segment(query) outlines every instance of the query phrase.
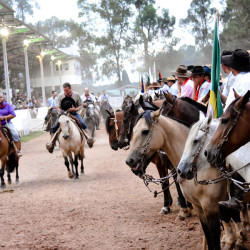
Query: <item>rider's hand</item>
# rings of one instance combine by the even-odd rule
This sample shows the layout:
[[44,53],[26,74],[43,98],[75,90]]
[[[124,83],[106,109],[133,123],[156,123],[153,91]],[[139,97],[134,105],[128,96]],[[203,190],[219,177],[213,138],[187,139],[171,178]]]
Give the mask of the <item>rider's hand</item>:
[[2,121],[6,120],[6,117],[4,116],[0,116],[0,121]]
[[67,110],[70,112],[74,112],[78,110],[72,105],[72,107]]

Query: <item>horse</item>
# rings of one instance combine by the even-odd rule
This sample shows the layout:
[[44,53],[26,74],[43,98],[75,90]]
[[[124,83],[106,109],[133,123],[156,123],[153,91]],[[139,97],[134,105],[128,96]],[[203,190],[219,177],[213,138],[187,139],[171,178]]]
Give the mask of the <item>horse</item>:
[[47,131],[51,131],[51,130],[55,123],[58,117],[58,114],[57,109],[50,109],[48,112],[48,118],[49,120],[47,124]]
[[[66,114],[67,113],[62,113],[59,118],[59,123],[61,132],[59,136],[60,147],[64,158],[64,162],[68,172],[68,176],[69,178],[73,178],[75,174],[75,179],[79,179],[78,168],[78,159],[80,159],[81,163],[81,173],[84,174],[84,168],[83,163],[84,153],[85,137],[81,134],[80,130],[73,120],[69,118]],[[69,162],[70,162],[72,170],[72,174],[69,167],[69,166]],[[74,155],[74,161],[72,157],[72,156],[72,152]],[[75,167],[75,173],[74,170],[74,165]]]
[[[130,151],[126,159],[126,163],[132,170],[137,170],[145,168],[149,163],[152,157],[156,151],[161,149],[165,152],[175,168],[177,168],[183,152],[186,140],[191,129],[171,118],[160,115],[160,110],[153,112],[146,112],[141,114],[133,131],[133,137],[131,141]],[[194,181],[190,180],[183,180],[180,184],[184,195],[187,200],[191,202],[200,220],[208,245],[209,250],[216,249],[220,249],[220,225],[218,201],[223,200],[226,196],[226,185],[222,182],[211,186],[195,185]],[[218,173],[215,168],[210,167],[206,177],[215,177]]]
[[236,150],[250,141],[250,104],[249,100],[250,94],[249,90],[245,95],[236,99],[229,105],[227,109],[221,117],[219,125],[216,131],[211,139],[209,144],[206,149],[205,153],[209,162],[213,164],[218,165],[230,154]]
[[[216,168],[211,165],[207,160],[204,154],[205,149],[216,129],[218,124],[218,120],[212,121],[212,115],[194,124],[190,131],[188,138],[187,138],[183,154],[178,166],[178,173],[180,177],[189,180],[181,182],[181,185],[185,196],[187,196],[189,200],[193,200],[197,199],[199,206],[198,209],[202,210],[204,214],[199,216],[201,221],[208,221],[207,225],[203,225],[203,227],[207,240],[213,240],[214,244],[214,248],[218,243],[218,239],[214,233],[218,233],[219,227],[218,214],[220,214],[225,230],[227,234],[223,238],[224,243],[230,248],[232,244],[232,237],[230,234],[230,223],[231,217],[234,221],[236,226],[237,241],[236,243],[237,247],[242,246],[245,236],[245,232],[240,217],[240,213],[231,209],[226,209],[217,205],[220,200],[225,200],[227,195],[227,180],[223,179],[219,182],[214,181],[212,185],[204,185],[207,184],[206,180],[217,179],[220,175]],[[189,182],[194,179],[194,184],[205,184],[203,185],[198,185],[196,188],[206,196],[201,196],[198,200],[196,193],[192,194],[189,190]],[[208,204],[214,208],[208,211]],[[212,223],[213,220],[214,226]]]
[[86,109],[84,113],[83,118],[88,128],[91,133],[91,137],[94,138],[96,125],[96,121],[95,108],[94,103],[92,101],[88,101],[86,102],[87,104]]
[[0,159],[1,165],[0,174],[1,182],[1,186],[3,189],[6,185],[4,179],[4,173],[5,169],[7,170],[7,174],[8,182],[10,185],[12,183],[10,173],[12,173],[15,169],[16,171],[16,182],[20,181],[19,180],[18,168],[19,158],[16,153],[13,146],[9,143],[9,141],[6,136],[6,133],[7,133],[10,140],[12,140],[11,132],[7,129],[5,133],[3,133],[1,125],[0,126]]
[[112,109],[109,103],[107,102],[109,101],[104,100],[100,105],[100,112],[104,120],[105,121],[106,121],[108,114],[106,111],[107,109],[110,113],[112,110]]

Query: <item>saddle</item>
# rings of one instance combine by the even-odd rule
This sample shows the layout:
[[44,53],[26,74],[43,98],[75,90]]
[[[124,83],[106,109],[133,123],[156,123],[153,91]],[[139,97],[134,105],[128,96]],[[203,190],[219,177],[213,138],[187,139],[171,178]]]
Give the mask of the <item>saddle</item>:
[[0,127],[1,130],[3,134],[6,138],[10,146],[11,145],[12,147],[13,143],[13,140],[12,135],[8,127]]

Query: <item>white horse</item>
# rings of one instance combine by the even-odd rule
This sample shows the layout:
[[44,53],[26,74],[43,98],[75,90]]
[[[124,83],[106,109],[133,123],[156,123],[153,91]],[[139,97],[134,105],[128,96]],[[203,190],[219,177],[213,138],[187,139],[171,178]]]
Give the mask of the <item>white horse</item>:
[[[68,172],[68,177],[71,178],[75,175],[75,179],[78,179],[79,174],[78,173],[78,157],[81,161],[81,173],[84,173],[84,168],[83,164],[84,152],[85,138],[81,135],[79,130],[76,125],[69,117],[64,114],[63,114],[59,117],[59,121],[61,132],[59,136],[60,146],[65,162]],[[69,167],[69,166],[69,160],[72,168],[72,174]],[[74,155],[74,159],[73,161],[72,152]],[[74,165],[75,167],[75,173],[74,172]]]
[[[200,174],[201,170],[210,169],[212,172],[211,166],[204,154],[206,147],[210,141],[211,138],[215,132],[219,124],[219,119],[213,120],[211,116],[200,120],[192,126],[190,132],[186,141],[184,150],[180,161],[178,167],[178,173],[182,178],[190,180],[194,178],[195,173],[197,173],[197,180],[200,181],[212,179],[211,176],[205,176]],[[241,150],[237,150],[226,158],[230,164],[234,169],[238,169],[246,164],[246,161],[249,161],[249,155],[246,155],[246,149]],[[225,210],[222,211],[222,207],[220,213],[221,211],[222,219],[226,217],[225,221],[222,221],[225,229],[225,234],[222,241],[230,248],[233,244],[234,238],[233,236],[230,222],[231,216],[229,211]],[[246,233],[240,220],[239,214],[232,217],[235,223],[236,227],[236,236],[237,238],[236,245],[239,246],[243,245],[245,239]],[[242,176],[246,179],[246,171],[242,171]],[[182,186],[185,196],[185,189],[183,185]],[[213,186],[218,184],[212,184],[207,186]],[[214,178],[218,177],[215,174]],[[250,149],[248,144],[248,150]],[[215,171],[215,167],[213,167]]]

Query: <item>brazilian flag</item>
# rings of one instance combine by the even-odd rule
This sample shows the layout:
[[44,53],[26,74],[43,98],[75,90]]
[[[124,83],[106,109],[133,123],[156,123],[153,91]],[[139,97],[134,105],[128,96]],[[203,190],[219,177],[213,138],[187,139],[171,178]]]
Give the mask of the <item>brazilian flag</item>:
[[212,58],[211,79],[210,103],[211,107],[212,106],[214,118],[218,118],[223,114],[223,110],[220,96],[219,91],[220,71],[220,51],[219,32],[219,28],[218,30],[219,22],[219,15],[217,12],[216,16],[214,32],[213,47]]

